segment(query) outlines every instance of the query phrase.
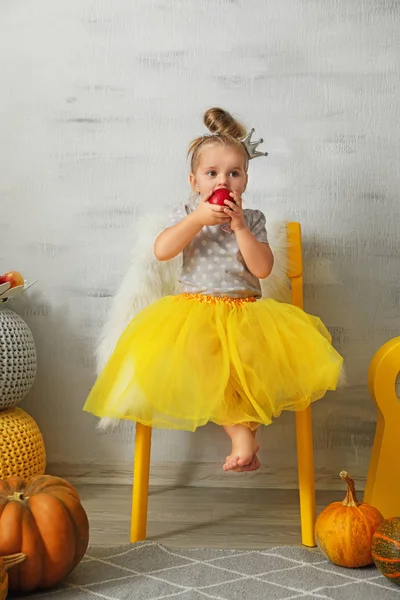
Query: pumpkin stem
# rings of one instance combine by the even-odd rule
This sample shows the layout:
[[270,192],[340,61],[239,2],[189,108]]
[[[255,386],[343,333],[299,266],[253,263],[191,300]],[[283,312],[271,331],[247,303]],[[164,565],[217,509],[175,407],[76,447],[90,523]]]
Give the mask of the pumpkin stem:
[[355,485],[353,479],[351,479],[346,471],[340,471],[340,477],[346,482],[347,486],[347,491],[346,496],[342,503],[344,506],[351,507],[356,507],[360,505],[360,503],[357,498],[356,494]]
[[12,501],[18,501],[23,502],[21,501],[25,500],[23,493],[24,492],[15,492],[11,495],[13,496],[9,496],[9,500]]
[[7,571],[11,568],[22,562],[26,559],[26,555],[23,553],[16,553],[18,554],[14,554],[6,556],[0,557],[3,561],[4,566]]

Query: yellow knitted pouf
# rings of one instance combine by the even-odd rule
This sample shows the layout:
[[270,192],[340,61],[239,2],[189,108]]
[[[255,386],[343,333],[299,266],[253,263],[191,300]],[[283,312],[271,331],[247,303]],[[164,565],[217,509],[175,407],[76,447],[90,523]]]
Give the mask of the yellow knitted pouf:
[[11,408],[0,412],[0,479],[5,479],[14,475],[27,479],[38,474],[44,474],[46,466],[46,454],[44,442],[38,426],[33,418],[20,408]]

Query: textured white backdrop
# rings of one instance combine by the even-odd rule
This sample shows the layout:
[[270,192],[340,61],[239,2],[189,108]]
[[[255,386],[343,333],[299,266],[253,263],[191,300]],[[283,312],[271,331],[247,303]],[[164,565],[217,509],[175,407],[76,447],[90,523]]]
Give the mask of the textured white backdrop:
[[[94,378],[94,344],[113,294],[125,272],[130,248],[129,227],[135,216],[188,197],[186,151],[190,139],[203,132],[202,115],[207,107],[221,104],[265,138],[269,158],[252,161],[247,199],[270,215],[301,221],[305,241],[306,309],[321,316],[332,331],[336,347],[345,355],[350,387],[342,393],[328,395],[314,410],[317,467],[321,470],[348,468],[358,477],[366,473],[375,424],[375,410],[366,388],[368,364],[380,344],[399,333],[400,265],[399,136],[399,57],[400,3],[395,0],[198,0],[70,0],[66,3],[49,0],[2,0],[0,7],[0,271],[20,269],[28,280],[39,280],[27,298],[8,305],[24,315],[35,335],[39,363],[36,384],[22,406],[37,419],[45,438],[49,461],[118,463],[132,460],[131,430],[99,436],[95,431],[96,420],[81,409]],[[155,432],[152,460],[218,461],[226,455],[227,445],[221,432],[211,425],[195,434]],[[271,465],[295,465],[293,415],[286,415],[261,435],[263,461]]]

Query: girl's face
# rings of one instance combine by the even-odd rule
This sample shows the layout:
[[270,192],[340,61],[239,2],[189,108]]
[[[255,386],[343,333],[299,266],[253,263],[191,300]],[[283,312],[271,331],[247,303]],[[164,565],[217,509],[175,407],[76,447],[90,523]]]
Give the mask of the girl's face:
[[242,152],[238,149],[234,147],[228,147],[217,144],[205,147],[201,153],[196,171],[190,174],[189,180],[193,190],[197,192],[202,196],[214,191],[219,188],[225,187],[232,191],[242,194],[246,189],[248,178],[245,168],[245,159]]

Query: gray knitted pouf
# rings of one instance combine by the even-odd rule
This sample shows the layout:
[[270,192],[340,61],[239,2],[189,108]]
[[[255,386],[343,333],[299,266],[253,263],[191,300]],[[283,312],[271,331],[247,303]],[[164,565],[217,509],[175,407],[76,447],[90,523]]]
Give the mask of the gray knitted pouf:
[[0,411],[16,405],[27,393],[31,387],[35,379],[37,366],[35,345],[32,333],[25,321],[17,313],[5,308],[0,308]]

